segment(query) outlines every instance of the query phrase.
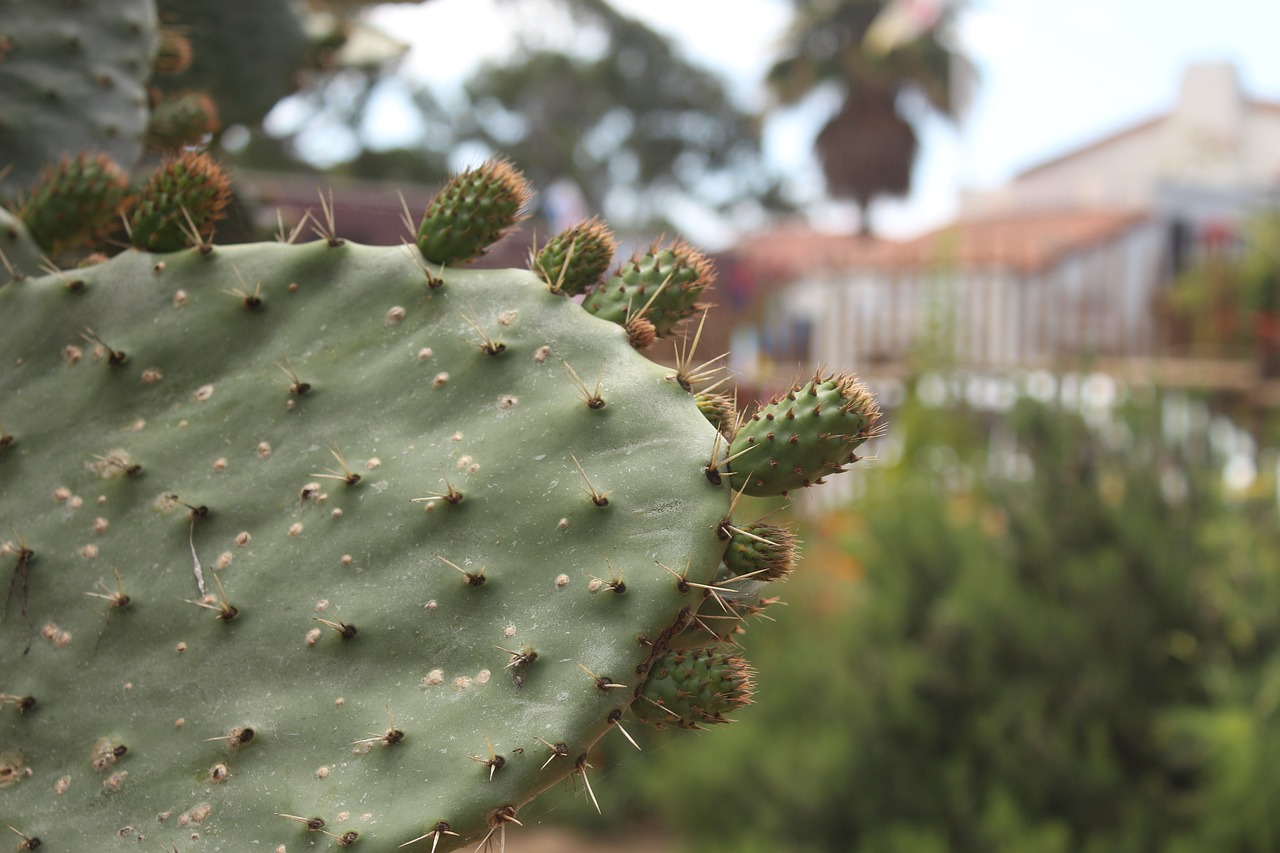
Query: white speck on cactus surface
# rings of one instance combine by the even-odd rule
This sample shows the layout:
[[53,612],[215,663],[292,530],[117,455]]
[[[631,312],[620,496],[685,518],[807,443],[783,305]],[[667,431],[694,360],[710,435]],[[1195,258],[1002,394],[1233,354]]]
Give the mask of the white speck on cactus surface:
[[497,316],[498,323],[503,326],[511,326],[515,321],[518,313],[515,309],[502,312]]
[[92,544],[88,544],[81,547],[78,551],[79,556],[86,559],[95,559],[99,554],[99,550],[97,546]]
[[93,523],[93,532],[100,535],[106,533],[111,523],[106,519],[98,516]]
[[270,458],[272,450],[270,445],[267,441],[262,441],[257,446],[257,454],[260,460],[266,460]]
[[434,387],[438,389],[443,387],[449,382],[449,374],[446,372],[439,372],[434,378],[432,383]]
[[483,669],[475,676],[475,683],[482,685],[488,683],[491,678],[491,671],[488,669]]
[[405,309],[401,306],[395,306],[388,310],[385,316],[385,321],[388,326],[394,326],[399,324],[405,319],[406,313]]
[[188,301],[188,296],[185,290],[180,289],[174,293],[172,303],[175,308],[180,308],[186,305]]
[[288,528],[287,535],[291,537],[298,537],[303,531],[303,525],[299,522],[295,522]]
[[544,363],[551,353],[551,346],[544,345],[537,349],[534,354],[534,361],[537,363]]
[[226,458],[222,458],[220,457],[213,462],[213,471],[218,472],[224,471],[227,468],[228,462]]
[[569,584],[570,580],[569,575],[561,573],[555,578],[555,585],[559,588],[563,588]]
[[348,566],[352,565],[353,561],[353,557],[349,554],[344,554],[340,559],[341,564],[344,566]]
[[194,394],[195,401],[202,402],[208,401],[213,396],[214,390],[214,384],[206,384],[197,389],[197,390]]
[[320,766],[315,772],[315,777],[321,780],[326,779],[329,775],[331,769],[327,766]]
[[433,350],[429,347],[422,347],[417,354],[417,359],[420,361],[425,361],[430,359],[433,354]]
[[237,546],[243,547],[251,541],[251,536],[248,531],[242,531],[237,534],[234,541]]
[[377,457],[371,457],[366,462],[366,470],[377,470],[381,465],[381,460]]

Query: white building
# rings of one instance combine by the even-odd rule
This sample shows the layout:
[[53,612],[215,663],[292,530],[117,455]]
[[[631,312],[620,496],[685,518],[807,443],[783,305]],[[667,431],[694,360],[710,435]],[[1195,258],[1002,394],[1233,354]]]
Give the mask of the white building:
[[1023,172],[999,189],[967,195],[956,223],[906,243],[785,229],[753,237],[733,255],[760,282],[767,307],[758,311],[756,332],[736,336],[732,365],[749,376],[789,373],[798,360],[868,373],[906,369],[917,354],[968,368],[1064,367],[1086,358],[1127,358],[1166,355],[1156,305],[1159,293],[1192,254],[1204,228],[1229,231],[1280,193],[1280,103],[1253,101],[1242,92],[1233,66],[1218,64],[1190,67],[1174,109]]

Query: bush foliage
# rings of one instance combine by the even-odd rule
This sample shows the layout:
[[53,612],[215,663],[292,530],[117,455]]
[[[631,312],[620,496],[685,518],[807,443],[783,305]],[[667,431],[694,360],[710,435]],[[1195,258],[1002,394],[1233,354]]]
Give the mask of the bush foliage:
[[[919,410],[895,414],[894,431],[909,437],[901,462],[871,473],[866,497],[815,525],[837,533],[807,555],[806,570],[792,584],[778,630],[748,632],[742,640],[774,687],[713,739],[680,734],[680,749],[663,750],[663,737],[652,740],[635,791],[617,791],[633,773],[614,776],[612,799],[639,813],[655,813],[701,851],[1041,851],[1264,851],[1279,844],[1280,751],[1280,528],[1274,499],[1224,495],[1218,469],[1164,440],[1157,407],[1118,414],[1100,431],[1056,409],[1020,403],[1007,423],[1035,474],[1015,480],[989,476],[988,424],[962,412]],[[852,556],[859,578],[819,566],[824,551],[833,567]]]

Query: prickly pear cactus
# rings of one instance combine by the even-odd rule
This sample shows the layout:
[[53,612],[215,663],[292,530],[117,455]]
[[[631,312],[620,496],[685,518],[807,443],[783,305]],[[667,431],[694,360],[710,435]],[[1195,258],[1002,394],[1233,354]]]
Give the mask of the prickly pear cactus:
[[[591,315],[539,272],[459,270],[425,259],[418,248],[356,246],[328,227],[316,243],[216,246],[190,228],[187,248],[162,254],[133,249],[105,262],[0,286],[0,516],[0,581],[7,590],[0,628],[0,818],[29,850],[134,850],[139,840],[185,851],[336,849],[435,851],[500,843],[525,802],[566,778],[596,801],[586,753],[600,737],[625,737],[628,720],[693,727],[718,722],[750,697],[749,670],[697,616],[707,599],[751,613],[765,584],[754,564],[791,563],[793,542],[780,528],[734,525],[728,441],[701,410],[688,374],[643,359],[623,326]],[[460,178],[440,196],[462,207],[457,187],[513,180],[509,166],[490,164]],[[728,572],[720,566],[729,541],[744,535],[773,540],[786,554],[757,545]],[[505,232],[519,215],[508,209],[482,232]],[[786,464],[825,466],[791,452]]]
[[116,162],[130,164],[140,156],[148,117],[146,86],[156,45],[156,13],[154,0],[96,0],[87,3],[61,0],[0,0],[0,199],[12,199],[33,182],[54,151],[75,154],[87,149],[107,154]]

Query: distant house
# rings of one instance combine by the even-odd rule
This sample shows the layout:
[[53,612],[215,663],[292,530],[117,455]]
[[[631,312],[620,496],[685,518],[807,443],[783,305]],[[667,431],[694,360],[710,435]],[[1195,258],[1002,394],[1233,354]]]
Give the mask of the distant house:
[[728,278],[743,292],[729,295],[748,322],[733,335],[731,365],[749,377],[788,374],[799,364],[849,368],[865,373],[907,369],[916,355],[973,368],[1060,367],[1091,358],[1136,358],[1171,354],[1156,308],[1162,290],[1195,253],[1202,233],[1229,231],[1280,193],[1280,104],[1247,99],[1231,65],[1217,64],[1190,67],[1175,108],[1021,173],[1000,189],[966,196],[957,222],[906,243],[790,228],[752,236],[727,258]]

